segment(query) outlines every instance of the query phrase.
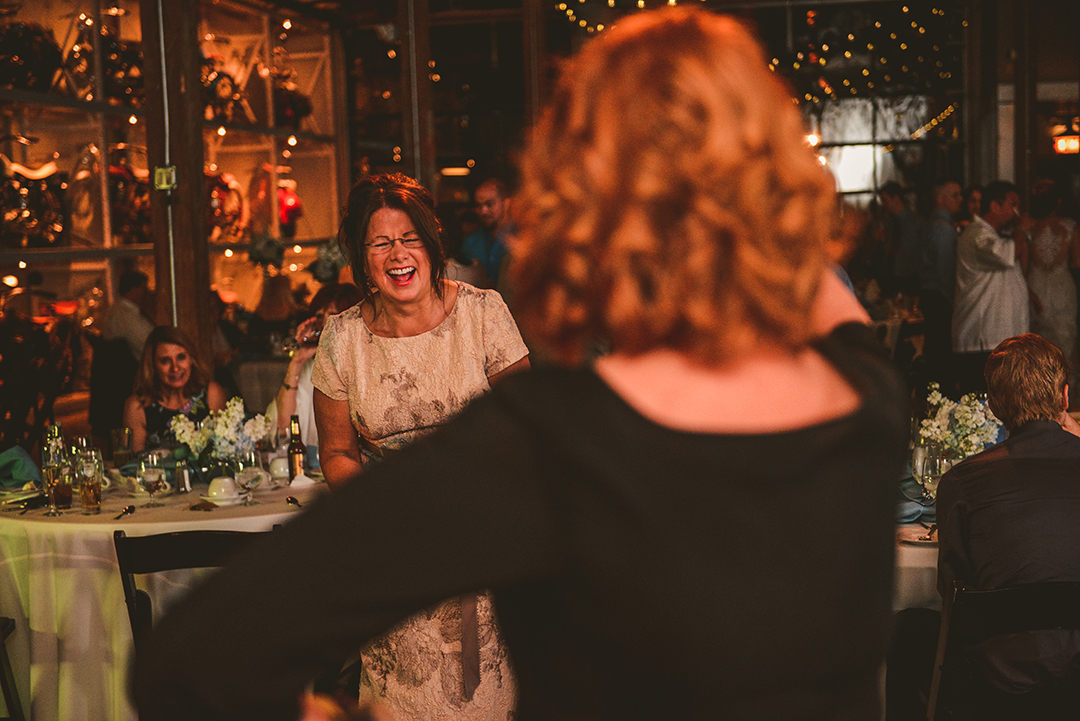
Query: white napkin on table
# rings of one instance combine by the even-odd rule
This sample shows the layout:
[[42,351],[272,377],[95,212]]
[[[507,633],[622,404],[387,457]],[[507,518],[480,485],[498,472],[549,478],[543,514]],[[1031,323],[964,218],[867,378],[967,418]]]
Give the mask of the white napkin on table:
[[290,487],[307,487],[317,485],[319,482],[302,473],[294,478],[289,484]]

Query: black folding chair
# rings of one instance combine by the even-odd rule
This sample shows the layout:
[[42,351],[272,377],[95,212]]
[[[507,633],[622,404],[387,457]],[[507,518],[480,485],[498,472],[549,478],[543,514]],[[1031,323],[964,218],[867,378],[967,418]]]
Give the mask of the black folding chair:
[[973,645],[1002,635],[1044,630],[1080,630],[1080,583],[1045,583],[986,590],[967,589],[958,581],[952,593],[945,601],[928,703],[928,721],[950,718],[1080,718],[1080,669],[1054,685],[1017,695],[997,691],[977,668],[968,661],[967,650]]
[[6,640],[15,631],[15,620],[5,617],[0,617],[0,684],[7,713],[2,719],[14,721],[25,721],[22,707],[6,647]]
[[122,529],[114,532],[114,544],[135,644],[136,656],[145,644],[152,627],[152,604],[148,593],[136,587],[135,576],[171,570],[220,567],[225,559],[238,549],[268,532],[206,531],[188,531],[129,538]]

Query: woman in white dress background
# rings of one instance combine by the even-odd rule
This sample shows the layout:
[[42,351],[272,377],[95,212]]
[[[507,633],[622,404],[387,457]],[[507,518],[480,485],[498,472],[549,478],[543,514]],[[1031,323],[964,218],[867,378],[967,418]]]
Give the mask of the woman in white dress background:
[[[413,179],[395,174],[363,177],[350,192],[339,234],[364,300],[352,308],[327,320],[313,364],[314,403],[322,470],[331,487],[363,482],[362,468],[395,452],[449,420],[502,375],[528,367],[528,351],[499,293],[446,279],[441,229],[429,193]],[[408,619],[364,648],[360,698],[386,707],[394,719],[434,721],[510,721],[516,696],[506,649],[499,636],[488,594],[446,601]]]
[[[1033,224],[1030,229],[1030,248],[1027,276],[1029,289],[1037,299],[1032,316],[1032,331],[1046,338],[1062,349],[1075,369],[1077,330],[1077,294],[1070,268],[1080,267],[1080,238],[1075,221],[1060,215],[1062,197],[1052,181],[1040,181],[1033,190],[1030,207]],[[1075,386],[1075,378],[1069,381],[1071,386]]]

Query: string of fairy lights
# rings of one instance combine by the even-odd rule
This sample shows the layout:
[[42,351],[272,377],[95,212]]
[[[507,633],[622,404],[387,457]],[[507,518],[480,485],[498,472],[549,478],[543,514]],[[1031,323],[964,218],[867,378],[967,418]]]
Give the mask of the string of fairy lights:
[[[843,97],[948,93],[960,90],[962,32],[967,26],[960,4],[953,0],[936,0],[937,4],[920,0],[908,2],[878,3],[859,12],[831,6],[828,19],[823,12],[809,8],[790,20],[795,26],[789,36],[787,53],[775,55],[768,64],[770,70],[782,74],[792,84],[796,103],[818,103]],[[566,0],[555,4],[558,10],[565,13],[569,22],[591,34],[603,32],[614,20],[603,23],[596,20],[647,9],[647,0]],[[916,139],[942,124],[957,108],[953,103],[926,127],[917,131]],[[679,4],[679,0],[648,0],[650,8],[662,3],[672,6]],[[683,4],[701,5],[707,0],[683,0]]]

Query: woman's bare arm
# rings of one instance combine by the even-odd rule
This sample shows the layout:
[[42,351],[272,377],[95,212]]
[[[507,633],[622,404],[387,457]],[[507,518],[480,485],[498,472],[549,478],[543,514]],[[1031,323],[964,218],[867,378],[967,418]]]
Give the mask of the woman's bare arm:
[[[290,416],[296,413],[298,388],[302,371],[305,363],[315,355],[316,348],[301,343],[292,355],[287,369],[285,378],[275,397],[278,430],[282,434],[288,434]],[[301,339],[307,336],[318,319],[314,317],[302,322],[297,330],[296,339],[299,343]]]
[[334,400],[316,388],[313,397],[313,403],[319,438],[319,454],[321,467],[328,485],[332,488],[340,487],[349,479],[363,470],[357,435],[352,424],[347,400]]
[[208,386],[207,395],[207,404],[210,411],[219,411],[225,409],[228,399],[228,394],[225,388],[221,385],[214,381],[211,381]]
[[137,453],[144,450],[146,442],[146,424],[145,411],[143,405],[135,395],[130,395],[125,402],[123,416],[124,426],[132,429],[132,452]]
[[870,318],[866,311],[856,298],[831,269],[825,268],[816,298],[813,303],[811,321],[815,337],[823,337],[829,335],[835,327],[847,322],[870,323]]

